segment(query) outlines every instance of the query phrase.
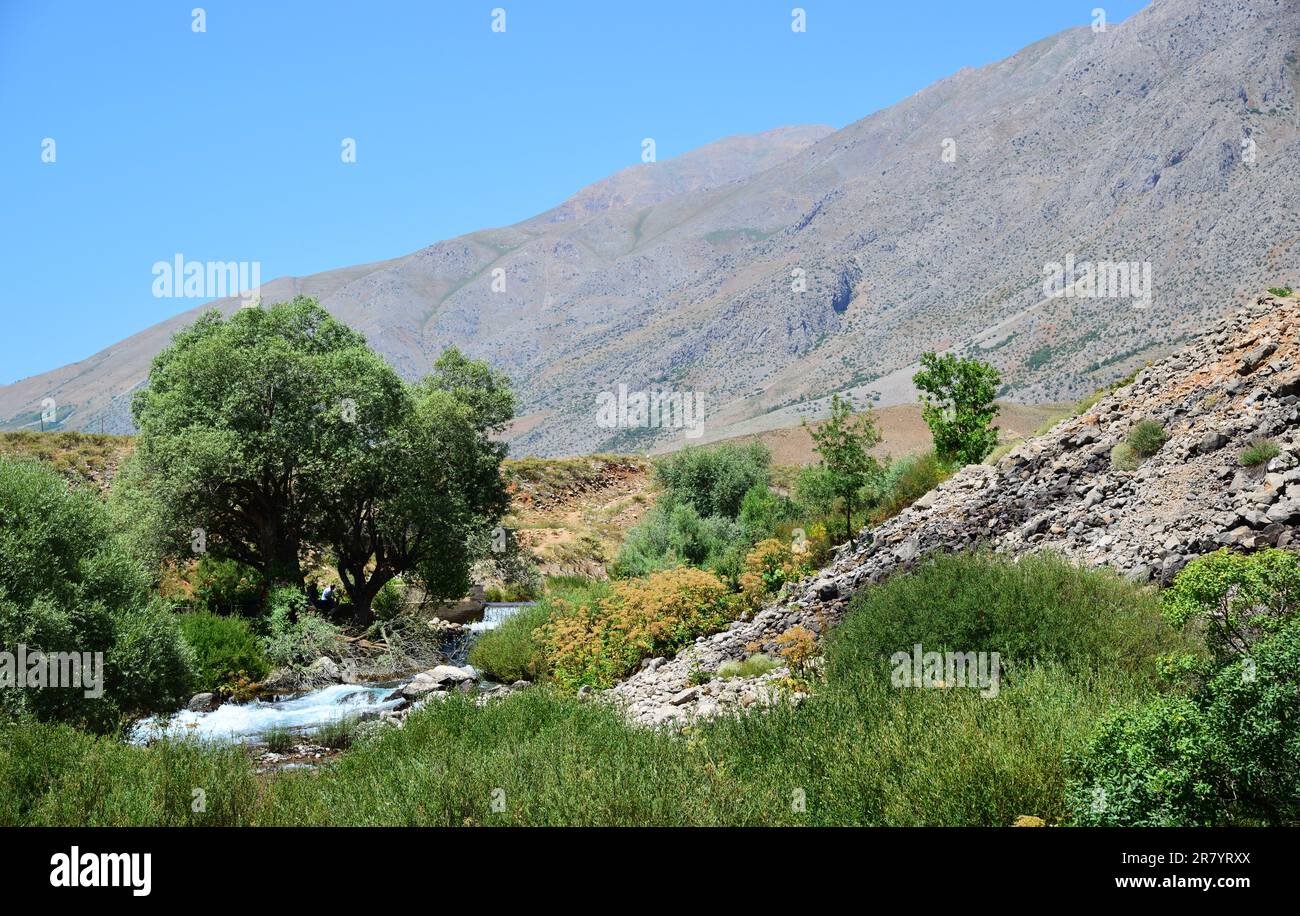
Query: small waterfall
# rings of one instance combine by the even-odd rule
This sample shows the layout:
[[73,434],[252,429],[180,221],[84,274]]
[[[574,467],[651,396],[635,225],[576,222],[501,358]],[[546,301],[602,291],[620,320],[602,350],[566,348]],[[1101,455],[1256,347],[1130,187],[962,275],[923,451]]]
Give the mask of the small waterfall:
[[274,728],[283,728],[305,734],[328,723],[349,717],[357,717],[396,707],[400,701],[386,699],[400,682],[382,684],[336,684],[289,699],[270,702],[257,700],[246,703],[228,703],[211,712],[181,711],[170,717],[154,717],[141,720],[132,729],[132,742],[141,744],[155,737],[194,737],[241,742],[257,742],[264,733]]
[[494,629],[506,620],[515,615],[521,608],[533,606],[535,602],[505,602],[501,603],[489,603],[485,606],[483,618],[479,621],[473,622],[468,625],[470,632],[479,633]]
[[[210,712],[180,711],[170,716],[149,717],[136,722],[131,731],[132,743],[142,744],[159,737],[185,737],[259,744],[266,731],[278,728],[308,734],[324,725],[344,718],[371,715],[398,706],[401,701],[386,699],[405,680],[374,684],[335,684],[294,697],[271,701],[257,700],[245,703],[227,703]],[[524,607],[532,606],[533,602],[487,603],[481,620],[468,624],[465,630],[448,637],[443,644],[443,654],[447,664],[463,665],[470,645],[477,635],[496,628]]]

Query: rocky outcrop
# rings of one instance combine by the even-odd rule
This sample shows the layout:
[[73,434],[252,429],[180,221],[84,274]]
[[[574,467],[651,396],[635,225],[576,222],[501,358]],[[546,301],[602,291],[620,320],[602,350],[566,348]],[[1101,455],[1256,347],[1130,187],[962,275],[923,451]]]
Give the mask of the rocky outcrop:
[[[1182,350],[1138,373],[1134,380],[1042,436],[1023,443],[993,465],[968,466],[892,520],[864,534],[854,550],[841,549],[831,566],[801,583],[788,597],[719,633],[701,639],[674,658],[649,665],[605,694],[626,707],[630,719],[646,724],[679,721],[744,705],[703,685],[698,693],[682,700],[694,672],[716,670],[724,661],[743,658],[757,647],[772,653],[776,636],[798,625],[820,634],[840,619],[852,594],[931,553],[985,547],[1015,554],[1052,550],[1089,565],[1107,565],[1138,581],[1168,581],[1192,558],[1220,547],[1300,546],[1300,300],[1263,295]],[[1136,423],[1150,419],[1162,425],[1169,439],[1133,470],[1117,469],[1110,456]],[[1279,455],[1252,469],[1240,465],[1242,449],[1263,438],[1278,445]]]

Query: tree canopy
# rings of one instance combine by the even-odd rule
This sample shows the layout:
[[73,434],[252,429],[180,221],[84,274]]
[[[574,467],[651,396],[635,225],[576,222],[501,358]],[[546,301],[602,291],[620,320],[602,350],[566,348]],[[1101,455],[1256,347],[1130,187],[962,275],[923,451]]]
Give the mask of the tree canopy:
[[936,453],[942,461],[949,463],[972,464],[982,461],[996,447],[998,434],[992,423],[998,412],[994,399],[1001,380],[1000,373],[990,365],[974,358],[928,352],[921,356],[922,369],[913,378],[923,403],[922,415],[932,431]]
[[140,430],[136,489],[147,497],[171,548],[238,560],[260,571],[268,585],[278,581],[301,583],[301,561],[308,546],[330,550],[355,609],[364,617],[380,587],[406,571],[420,578],[437,597],[463,594],[473,553],[472,534],[495,523],[508,503],[498,469],[506,448],[491,438],[513,416],[514,402],[506,377],[452,349],[443,354],[430,377],[409,385],[357,333],[331,317],[315,300],[300,297],[266,308],[243,308],[226,319],[212,311],[176,336],[171,346],[155,358],[147,387],[136,396],[133,413]]

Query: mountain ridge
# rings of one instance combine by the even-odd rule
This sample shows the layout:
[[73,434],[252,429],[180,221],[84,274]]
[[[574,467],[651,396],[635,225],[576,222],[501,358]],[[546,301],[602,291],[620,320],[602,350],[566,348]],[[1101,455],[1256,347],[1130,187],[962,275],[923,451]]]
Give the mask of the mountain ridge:
[[[1073,399],[1178,346],[1229,304],[1266,285],[1300,285],[1300,125],[1300,7],[1277,0],[1157,0],[1100,35],[1083,25],[1047,37],[999,62],[958,71],[887,108],[822,137],[805,127],[744,155],[733,142],[723,162],[686,158],[687,178],[670,174],[647,193],[637,184],[690,155],[617,173],[529,220],[436,243],[402,258],[264,285],[264,300],[315,288],[327,309],[362,332],[404,375],[419,375],[452,343],[512,374],[522,406],[511,447],[518,453],[553,454],[660,446],[681,432],[600,428],[593,419],[595,397],[620,385],[702,392],[709,407],[709,439],[787,426],[820,414],[834,391],[882,404],[911,400],[910,378],[921,351],[950,348],[994,361],[1007,378],[1003,396],[1030,403]],[[73,366],[90,373],[69,387],[71,366],[0,390],[0,421],[12,426],[59,385],[77,409],[70,424],[122,430],[130,391],[147,369],[146,350],[165,344],[166,322],[130,342],[113,367],[87,366],[114,348]],[[1044,266],[1072,257],[1079,263],[1112,260],[1151,265],[1154,296],[1144,309],[1125,299],[1048,298],[1043,291]],[[806,284],[800,293],[791,286],[796,269]],[[955,144],[953,161],[942,158],[948,139]]]

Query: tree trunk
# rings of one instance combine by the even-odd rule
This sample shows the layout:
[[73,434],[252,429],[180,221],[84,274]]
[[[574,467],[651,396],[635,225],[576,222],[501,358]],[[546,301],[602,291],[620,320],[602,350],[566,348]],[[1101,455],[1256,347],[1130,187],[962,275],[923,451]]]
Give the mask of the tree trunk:
[[374,618],[372,604],[375,597],[387,582],[393,578],[394,574],[386,570],[375,570],[367,580],[364,568],[347,569],[341,566],[338,571],[353,608],[353,625],[359,629],[364,629],[372,623]]

